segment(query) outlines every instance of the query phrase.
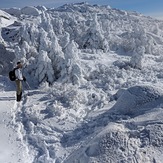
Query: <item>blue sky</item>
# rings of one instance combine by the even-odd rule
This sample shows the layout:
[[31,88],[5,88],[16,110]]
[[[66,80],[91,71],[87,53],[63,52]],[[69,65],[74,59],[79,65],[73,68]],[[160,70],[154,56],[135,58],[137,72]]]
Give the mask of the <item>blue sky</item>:
[[[90,4],[109,5],[113,8],[117,8],[119,9],[132,11],[136,11],[145,15],[147,15],[163,19],[163,0],[87,0],[86,2],[90,3]],[[25,6],[32,6],[43,5],[47,7],[57,7],[67,3],[76,3],[84,1],[82,0],[0,0],[0,8],[21,7],[19,8],[21,8]]]

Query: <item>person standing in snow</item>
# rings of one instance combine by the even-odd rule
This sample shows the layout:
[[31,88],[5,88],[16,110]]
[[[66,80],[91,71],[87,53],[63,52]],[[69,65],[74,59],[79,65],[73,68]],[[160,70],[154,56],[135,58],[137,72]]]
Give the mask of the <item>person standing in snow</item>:
[[22,68],[23,66],[21,62],[19,62],[21,61],[17,62],[17,65],[15,71],[16,81],[15,79],[16,85],[16,96],[17,98],[16,99],[18,102],[21,101],[22,93],[22,81],[26,81],[26,78],[23,76],[22,72]]

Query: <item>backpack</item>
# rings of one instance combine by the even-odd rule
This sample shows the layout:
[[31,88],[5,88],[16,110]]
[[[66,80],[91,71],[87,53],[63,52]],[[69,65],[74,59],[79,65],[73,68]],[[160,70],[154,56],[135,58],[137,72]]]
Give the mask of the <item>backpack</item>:
[[15,68],[9,72],[9,78],[11,81],[15,81],[16,79],[15,70],[19,68]]

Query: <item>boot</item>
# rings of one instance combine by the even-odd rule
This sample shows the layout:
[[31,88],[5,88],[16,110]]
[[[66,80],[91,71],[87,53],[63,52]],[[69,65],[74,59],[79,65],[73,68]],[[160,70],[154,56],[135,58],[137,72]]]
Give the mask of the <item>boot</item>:
[[20,102],[21,101],[22,93],[22,91],[19,96],[17,93],[17,102]]

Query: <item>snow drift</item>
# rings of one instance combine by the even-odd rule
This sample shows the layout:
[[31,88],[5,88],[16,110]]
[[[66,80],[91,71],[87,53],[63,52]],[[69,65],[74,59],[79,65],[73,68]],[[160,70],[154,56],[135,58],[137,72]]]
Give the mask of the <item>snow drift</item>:
[[17,19],[6,12],[2,10],[0,10],[0,21],[1,23],[0,28],[5,27],[13,23],[13,22]]
[[[159,114],[163,115],[162,109],[158,108],[163,104],[163,91],[150,86],[136,86],[128,89],[122,93],[113,107],[107,111],[84,124],[77,129],[67,135],[63,136],[62,143],[67,146],[71,146],[73,143],[77,143],[79,140],[83,142],[82,143],[81,147],[73,152],[64,162],[67,163],[77,162],[81,163],[90,162],[143,162],[153,162],[153,160],[159,160],[162,158],[162,154],[160,152],[163,148],[163,140],[160,136],[163,134],[162,129],[162,120],[157,117],[151,117]],[[160,156],[155,157],[156,155],[156,151],[159,152]],[[131,120],[127,120],[130,116],[135,117]],[[154,147],[156,150],[151,153]],[[143,122],[140,120],[143,116]],[[81,139],[83,135],[86,138]],[[120,114],[119,119],[117,114]],[[125,116],[127,113],[129,117]]]
[[30,6],[31,7],[28,6],[21,9],[21,14],[33,16],[38,16],[40,13],[38,9],[34,7]]
[[[160,105],[163,98],[163,93],[161,89],[160,91],[160,88],[153,87],[149,86],[135,86],[128,89],[129,90],[124,90],[124,91],[120,97],[118,98],[117,102],[113,108],[113,111],[115,107],[115,109],[118,113],[131,115],[136,116],[134,115],[140,114],[146,111],[155,107],[160,103]],[[130,100],[125,100],[128,99]],[[155,104],[156,106],[153,105]]]

